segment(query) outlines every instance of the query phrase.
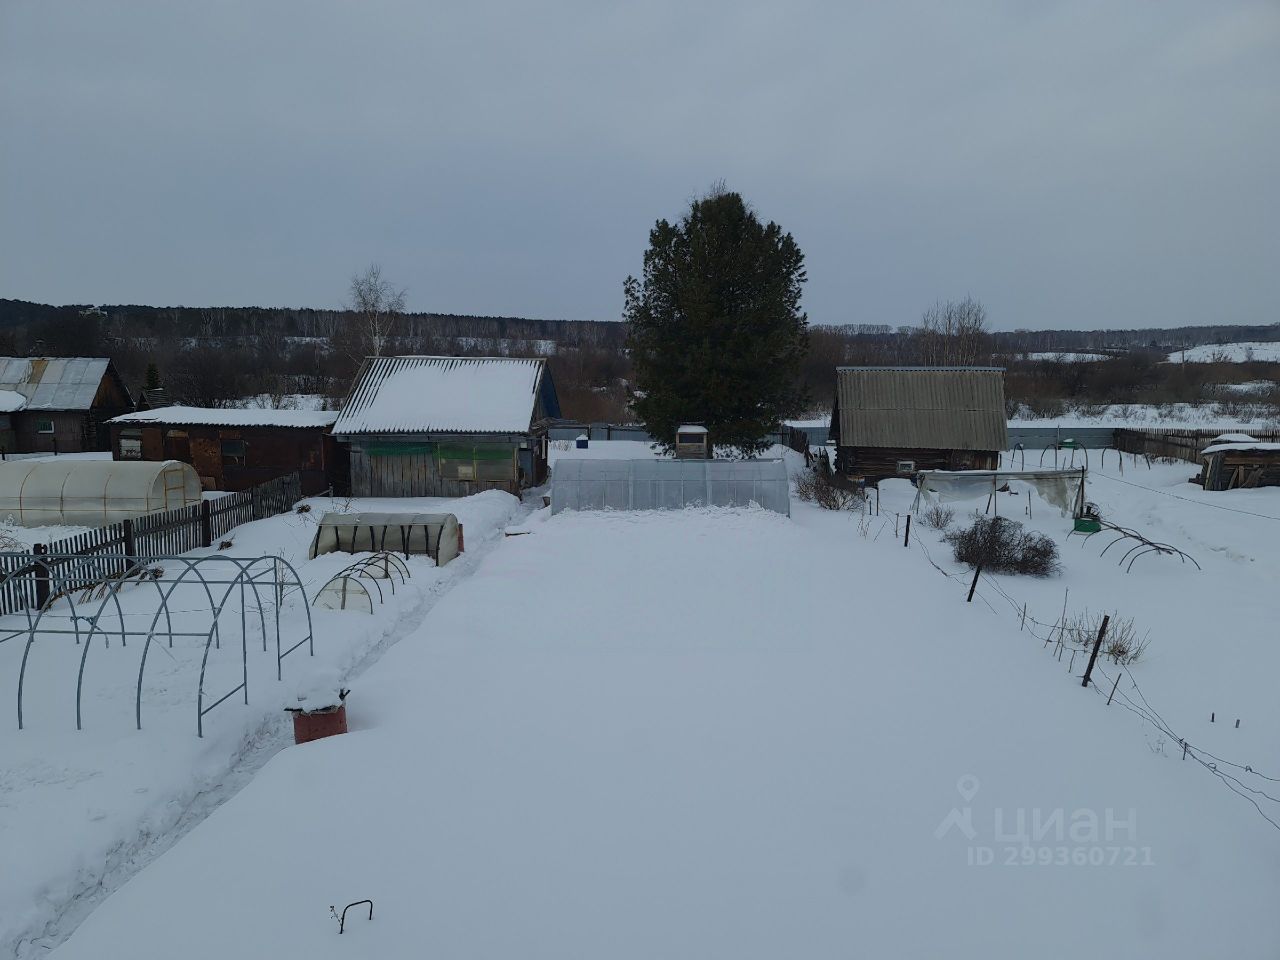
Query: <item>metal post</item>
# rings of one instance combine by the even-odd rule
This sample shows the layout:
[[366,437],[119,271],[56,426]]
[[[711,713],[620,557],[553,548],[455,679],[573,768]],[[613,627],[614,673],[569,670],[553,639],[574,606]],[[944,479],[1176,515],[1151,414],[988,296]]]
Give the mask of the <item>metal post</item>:
[[980,575],[982,571],[982,564],[978,563],[975,567],[974,575],[968,594],[966,602],[971,602],[973,598]]
[[1082,682],[1082,686],[1087,688],[1089,684],[1092,672],[1094,668],[1098,654],[1109,624],[1109,615],[1104,615]]

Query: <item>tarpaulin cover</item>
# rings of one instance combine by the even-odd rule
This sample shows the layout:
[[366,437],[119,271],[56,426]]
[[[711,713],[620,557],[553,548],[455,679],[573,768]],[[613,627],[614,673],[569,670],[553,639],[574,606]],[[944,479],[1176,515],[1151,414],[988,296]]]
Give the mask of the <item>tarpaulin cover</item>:
[[652,459],[618,460],[574,459],[557,461],[551,483],[551,507],[553,515],[564,510],[632,510],[677,509],[694,506],[748,506],[752,504],[790,516],[789,480],[784,462],[780,460],[668,460]]
[[1082,472],[1078,470],[1041,470],[955,471],[921,471],[918,477],[918,488],[923,496],[934,496],[943,500],[960,500],[981,498],[1009,482],[1022,482],[1036,490],[1041,499],[1059,508],[1064,514],[1071,512],[1078,497]]

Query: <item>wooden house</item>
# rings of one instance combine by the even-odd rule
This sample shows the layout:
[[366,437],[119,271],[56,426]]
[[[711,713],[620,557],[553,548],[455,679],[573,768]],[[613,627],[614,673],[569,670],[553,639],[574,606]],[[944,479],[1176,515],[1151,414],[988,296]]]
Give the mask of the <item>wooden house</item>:
[[68,453],[109,449],[110,434],[104,423],[111,418],[133,409],[133,400],[109,358],[0,357],[0,451],[8,453]]
[[350,446],[352,493],[357,496],[464,496],[485,489],[502,489],[517,495],[522,488],[539,485],[547,478],[547,428],[550,421],[560,416],[558,397],[545,358],[476,358],[402,356],[367,358],[333,428],[334,436]]
[[224,409],[171,406],[125,414],[110,421],[113,460],[178,460],[193,465],[205,490],[238,491],[248,489],[273,478],[301,471],[303,494],[315,495],[332,487],[339,494],[349,490],[349,469],[346,450],[334,440],[331,430],[337,412],[263,409]]
[[1280,443],[1258,441],[1247,437],[1241,440],[1228,440],[1211,444],[1201,452],[1203,471],[1196,479],[1207,491],[1221,491],[1239,488],[1251,488],[1265,486],[1280,486]]
[[1000,452],[1008,445],[1002,367],[842,367],[837,369],[837,387],[831,422],[831,439],[837,449],[835,469],[840,474],[874,481],[893,476],[908,477],[923,469],[964,470],[998,468]]

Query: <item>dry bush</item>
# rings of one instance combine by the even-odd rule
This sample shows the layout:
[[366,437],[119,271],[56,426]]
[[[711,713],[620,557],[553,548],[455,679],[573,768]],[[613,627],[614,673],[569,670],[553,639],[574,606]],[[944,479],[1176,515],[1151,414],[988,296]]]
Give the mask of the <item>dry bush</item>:
[[807,469],[795,477],[795,488],[797,497],[803,501],[815,503],[821,508],[831,510],[861,510],[864,500],[863,496],[856,491],[838,485],[829,474],[819,469]]
[[925,526],[937,530],[945,530],[950,527],[956,515],[954,510],[939,503],[931,505],[920,514],[921,521]]
[[[1129,665],[1141,659],[1150,642],[1150,633],[1139,635],[1133,619],[1112,611],[1100,653],[1119,665]],[[1103,613],[1091,613],[1087,611],[1068,618],[1064,625],[1062,633],[1064,641],[1068,644],[1083,649],[1091,649],[1096,640],[1103,617]]]
[[1040,534],[1025,531],[1021,523],[1002,517],[984,517],[978,516],[969,528],[947,532],[942,539],[952,545],[955,560],[974,566],[980,564],[986,571],[1011,573],[1045,577],[1059,571],[1058,548],[1054,541]]

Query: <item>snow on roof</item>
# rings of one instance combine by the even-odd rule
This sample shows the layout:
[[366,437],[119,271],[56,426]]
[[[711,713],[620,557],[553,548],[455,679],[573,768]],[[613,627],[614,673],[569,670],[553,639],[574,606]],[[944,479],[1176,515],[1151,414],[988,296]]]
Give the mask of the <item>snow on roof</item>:
[[26,402],[26,397],[19,392],[7,389],[0,389],[0,413],[6,413],[15,412],[24,408]]
[[1224,433],[1215,437],[1211,442],[1212,444],[1227,443],[1250,443],[1257,442],[1255,438],[1245,433]]
[[545,367],[545,359],[404,356],[370,358],[361,372],[333,429],[337,434],[404,433],[526,433],[530,428]]
[[683,434],[707,434],[708,432],[707,427],[700,425],[693,425],[688,424],[679,426],[677,432]]
[[109,423],[198,425],[221,426],[270,426],[300,428],[327,427],[339,417],[336,411],[218,408],[206,408],[175,405],[150,410],[134,412],[113,418]]
[[1243,451],[1280,451],[1280,443],[1254,441],[1250,442],[1237,442],[1217,443],[1202,449],[1201,456],[1220,452]]
[[110,363],[107,358],[40,358],[0,357],[0,391],[20,393],[26,400],[25,410],[47,410],[86,411],[90,409]]

